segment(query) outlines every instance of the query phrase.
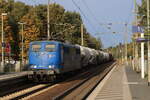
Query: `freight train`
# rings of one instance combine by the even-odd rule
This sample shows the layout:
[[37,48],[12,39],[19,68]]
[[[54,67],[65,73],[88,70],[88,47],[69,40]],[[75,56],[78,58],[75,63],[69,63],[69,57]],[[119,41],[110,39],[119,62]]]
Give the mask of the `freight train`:
[[89,65],[95,65],[110,61],[111,60],[113,59],[112,55],[108,53],[102,51],[89,48],[78,45],[72,45],[56,41],[33,41],[35,42],[31,42],[29,48],[29,59],[30,71],[28,74],[28,79],[32,80],[41,81],[54,81],[58,75],[60,76],[64,74],[65,73],[74,72],[72,71],[80,70],[88,66]]

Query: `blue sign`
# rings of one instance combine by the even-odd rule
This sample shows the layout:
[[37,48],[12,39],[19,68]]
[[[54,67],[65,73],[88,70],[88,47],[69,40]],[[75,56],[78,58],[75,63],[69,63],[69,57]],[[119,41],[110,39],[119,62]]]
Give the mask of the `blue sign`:
[[142,27],[138,26],[132,26],[132,33],[143,33],[144,31]]
[[150,41],[150,39],[140,38],[139,38],[135,40],[137,41],[135,42],[145,42]]

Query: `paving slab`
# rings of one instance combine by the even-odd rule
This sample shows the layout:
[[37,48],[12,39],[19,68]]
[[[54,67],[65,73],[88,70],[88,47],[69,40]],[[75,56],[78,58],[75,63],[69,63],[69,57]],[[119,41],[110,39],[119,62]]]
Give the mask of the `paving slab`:
[[150,86],[147,85],[147,80],[145,79],[141,79],[140,74],[134,72],[130,66],[118,65],[111,70],[111,71],[102,81],[95,89],[87,99],[88,100],[150,100]]

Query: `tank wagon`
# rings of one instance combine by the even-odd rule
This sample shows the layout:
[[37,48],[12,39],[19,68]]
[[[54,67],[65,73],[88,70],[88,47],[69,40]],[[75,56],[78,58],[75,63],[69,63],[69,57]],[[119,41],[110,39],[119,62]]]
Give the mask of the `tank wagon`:
[[98,50],[90,49],[90,48],[77,45],[72,45],[60,42],[54,41],[36,41],[30,43],[29,52],[29,63],[30,67],[29,68],[30,72],[28,74],[28,78],[32,80],[43,81],[51,81],[55,80],[56,76],[60,76],[64,74],[65,73],[74,72],[72,71],[80,70],[83,68],[87,67],[87,65],[92,64],[94,65],[109,61],[111,60],[112,56],[108,53],[103,52]]

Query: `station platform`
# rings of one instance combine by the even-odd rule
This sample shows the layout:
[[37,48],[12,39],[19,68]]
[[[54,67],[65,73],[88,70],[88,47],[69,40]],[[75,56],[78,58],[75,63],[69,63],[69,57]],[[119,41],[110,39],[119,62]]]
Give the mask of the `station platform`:
[[102,81],[89,96],[87,99],[88,100],[150,100],[150,85],[149,87],[146,79],[141,79],[140,74],[139,74],[132,70],[132,67],[128,66],[120,65],[116,65]]
[[27,75],[27,73],[30,71],[25,71],[23,72],[16,72],[2,75],[0,75],[0,82],[3,81],[11,79],[16,78]]

